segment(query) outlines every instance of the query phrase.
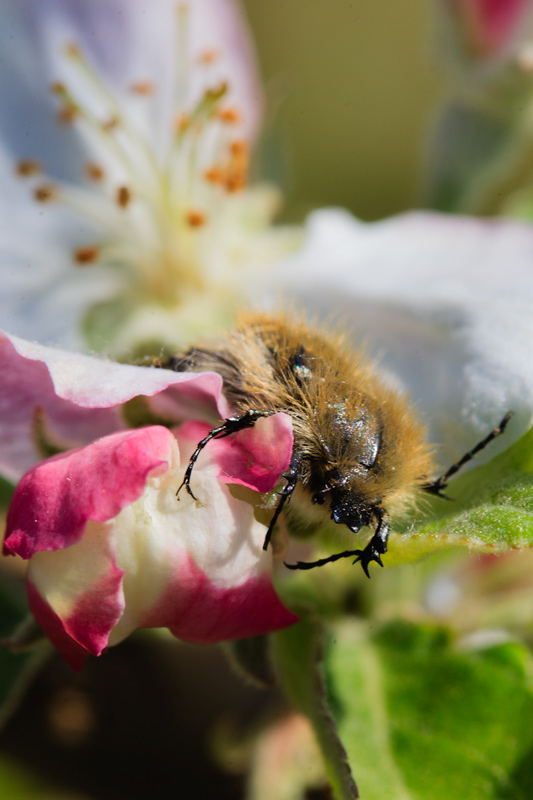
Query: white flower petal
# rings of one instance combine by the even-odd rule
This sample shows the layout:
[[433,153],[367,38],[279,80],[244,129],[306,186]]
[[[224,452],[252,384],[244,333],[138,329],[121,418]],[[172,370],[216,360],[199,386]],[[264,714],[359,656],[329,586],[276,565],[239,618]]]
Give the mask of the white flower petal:
[[[496,424],[509,408],[517,413],[514,431],[530,426],[533,403],[533,371],[531,355],[533,336],[533,228],[526,224],[504,220],[479,220],[426,213],[408,214],[376,223],[361,223],[346,212],[333,209],[313,213],[308,220],[305,243],[297,255],[284,260],[279,271],[271,275],[272,286],[284,282],[287,296],[326,316],[335,315],[373,355],[379,356],[383,367],[398,376],[431,426],[431,439],[445,446],[438,450],[443,462],[460,454],[456,449],[469,446]],[[491,450],[508,447],[509,439],[504,436]]]

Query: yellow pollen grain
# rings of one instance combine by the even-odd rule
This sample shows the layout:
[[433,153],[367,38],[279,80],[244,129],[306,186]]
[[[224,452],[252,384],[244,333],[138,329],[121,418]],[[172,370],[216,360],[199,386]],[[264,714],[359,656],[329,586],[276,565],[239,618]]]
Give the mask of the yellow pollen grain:
[[236,140],[231,143],[230,148],[233,157],[248,157],[248,147],[247,143],[243,140]]
[[114,116],[106,120],[101,123],[101,126],[104,131],[111,131],[116,128],[119,123],[118,117]]
[[63,83],[59,82],[53,82],[50,86],[50,91],[55,94],[60,95],[65,95],[66,93],[66,87]]
[[218,60],[219,54],[217,50],[213,49],[209,49],[204,51],[199,55],[197,60],[199,64],[208,65],[213,63]]
[[17,162],[16,167],[16,174],[21,177],[28,177],[33,176],[42,172],[42,166],[38,160],[32,159],[22,159]]
[[37,202],[42,203],[46,203],[54,200],[57,193],[56,188],[52,185],[47,184],[37,187],[34,191],[34,198]]
[[241,121],[241,116],[239,111],[237,108],[228,106],[219,110],[218,115],[219,119],[226,124],[236,124]]
[[204,95],[204,99],[212,103],[220,99],[227,93],[228,89],[228,84],[224,81],[219,84],[210,88],[206,89]]
[[117,189],[116,196],[116,202],[119,207],[125,210],[129,205],[132,199],[132,194],[130,190],[127,186],[121,186]]
[[234,140],[230,146],[230,157],[226,172],[224,184],[227,191],[232,193],[244,189],[246,185],[249,162],[249,150],[247,142],[243,140]]
[[73,257],[76,262],[81,265],[86,265],[94,263],[98,258],[100,254],[100,250],[98,246],[93,245],[91,246],[84,246],[77,249],[73,252]]
[[59,123],[63,125],[67,125],[72,124],[76,117],[76,112],[74,108],[70,106],[64,106],[58,111],[57,118]]
[[246,172],[239,170],[231,170],[227,173],[224,185],[228,192],[233,193],[243,190],[246,186]]
[[102,167],[97,164],[92,162],[87,162],[84,167],[84,172],[87,178],[93,181],[98,182],[104,179],[105,173]]
[[186,113],[182,113],[177,116],[175,123],[175,129],[177,133],[182,133],[187,130],[190,124],[190,118]]
[[79,58],[81,54],[80,48],[74,43],[67,43],[65,46],[64,51],[67,56]]
[[225,171],[222,167],[218,166],[214,166],[204,172],[204,179],[211,183],[217,184],[221,184],[225,182],[226,175]]
[[201,227],[206,224],[207,219],[205,213],[199,210],[192,209],[187,212],[185,218],[190,227],[197,228]]
[[130,91],[137,95],[144,96],[152,95],[155,91],[155,86],[154,82],[149,80],[140,81],[133,83],[130,87]]

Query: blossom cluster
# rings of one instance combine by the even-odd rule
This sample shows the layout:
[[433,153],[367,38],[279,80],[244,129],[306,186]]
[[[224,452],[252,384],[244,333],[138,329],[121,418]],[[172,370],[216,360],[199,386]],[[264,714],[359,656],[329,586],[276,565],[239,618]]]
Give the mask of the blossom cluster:
[[[52,642],[72,666],[79,669],[88,653],[99,655],[108,645],[118,643],[138,627],[166,627],[183,640],[205,643],[262,634],[295,622],[295,616],[283,606],[272,585],[273,555],[262,550],[266,527],[254,518],[254,505],[232,496],[230,484],[238,484],[262,494],[272,490],[289,463],[292,447],[291,419],[283,413],[259,421],[254,430],[244,431],[209,448],[193,473],[194,500],[185,493],[178,499],[175,494],[196,443],[211,426],[201,419],[228,413],[218,374],[189,375],[160,369],[114,364],[90,357],[42,347],[4,336],[0,343],[1,368],[9,378],[0,389],[0,405],[5,412],[0,427],[0,445],[6,472],[27,470],[17,485],[8,515],[4,553],[29,558],[28,589],[31,612]],[[146,415],[165,417],[167,423],[128,429],[125,412],[134,401],[143,401]],[[39,447],[61,444],[66,450],[39,461]]]

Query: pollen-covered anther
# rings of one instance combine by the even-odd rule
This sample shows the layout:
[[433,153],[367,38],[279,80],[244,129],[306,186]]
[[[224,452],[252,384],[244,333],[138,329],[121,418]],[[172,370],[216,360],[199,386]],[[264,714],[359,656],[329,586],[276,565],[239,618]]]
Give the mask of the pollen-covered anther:
[[189,128],[191,120],[190,121],[190,116],[185,113],[180,113],[176,118],[175,123],[175,127],[176,133],[183,133]]
[[203,65],[209,65],[217,61],[220,55],[218,51],[214,49],[207,49],[201,53],[198,57],[197,62]]
[[147,96],[152,95],[155,91],[155,86],[154,82],[149,80],[134,82],[130,87],[130,91],[135,94],[142,96]]
[[58,81],[54,81],[50,86],[50,91],[54,94],[63,97],[67,95],[67,90],[65,84]]
[[81,58],[81,51],[78,45],[74,43],[70,42],[65,45],[64,50],[65,55],[75,58]]
[[117,116],[112,116],[102,122],[101,125],[102,129],[107,132],[110,132],[115,129],[118,125],[120,121]]
[[37,202],[41,203],[45,203],[53,201],[57,196],[57,191],[56,187],[50,184],[44,184],[34,189],[34,198]]
[[205,180],[211,183],[216,184],[224,184],[226,179],[226,172],[222,167],[214,166],[209,169],[205,171],[204,176]]
[[105,177],[105,173],[103,168],[93,162],[89,162],[84,165],[84,173],[88,179],[92,181],[97,182],[101,181]]
[[186,213],[185,217],[186,221],[190,227],[195,228],[199,228],[205,225],[207,221],[206,213],[197,209],[191,209]]
[[249,151],[248,144],[243,140],[236,140],[230,144],[230,158],[228,166],[226,170],[225,185],[226,189],[230,192],[234,192],[242,190],[246,186],[249,161]]
[[76,263],[80,265],[88,265],[97,261],[100,255],[100,248],[95,245],[89,245],[80,247],[73,251],[73,258]]
[[16,174],[20,177],[30,177],[42,173],[42,166],[40,162],[34,159],[29,158],[19,160],[16,165]]
[[242,118],[239,110],[235,107],[227,106],[219,110],[217,115],[220,121],[224,122],[226,124],[236,124],[240,122]]
[[249,150],[247,142],[243,140],[236,140],[231,143],[230,147],[231,153],[234,158],[245,159],[247,164],[248,158]]
[[116,192],[116,202],[119,207],[125,210],[129,205],[132,199],[132,192],[128,187],[123,185],[118,188]]
[[223,81],[221,83],[215,86],[209,88],[205,90],[204,96],[204,100],[211,104],[215,103],[228,93],[228,86],[227,82]]
[[59,109],[57,115],[57,119],[60,124],[65,125],[69,125],[73,123],[76,118],[77,114],[76,110],[71,106],[66,105]]

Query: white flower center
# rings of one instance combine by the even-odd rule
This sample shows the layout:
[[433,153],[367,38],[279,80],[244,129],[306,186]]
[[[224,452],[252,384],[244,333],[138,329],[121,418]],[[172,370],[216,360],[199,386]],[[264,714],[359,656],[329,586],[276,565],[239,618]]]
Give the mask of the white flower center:
[[[129,294],[170,309],[217,283],[216,267],[206,253],[220,247],[221,228],[228,220],[227,206],[234,203],[234,195],[246,188],[249,154],[248,142],[238,134],[243,112],[229,103],[230,86],[226,83],[210,83],[210,71],[221,56],[213,51],[190,55],[188,48],[187,9],[180,5],[176,41],[176,71],[171,113],[155,114],[158,87],[152,80],[137,80],[122,97],[114,93],[74,44],[64,48],[69,67],[69,79],[51,87],[60,102],[59,122],[76,125],[90,148],[91,157],[83,167],[84,182],[81,186],[42,180],[38,163],[29,158],[18,163],[18,175],[34,180],[34,196],[37,201],[60,203],[92,225],[96,239],[82,243],[72,252],[74,262],[85,267],[96,262],[126,271]],[[191,78],[207,87],[193,107],[184,107]],[[153,130],[162,118],[167,120],[168,130]]]

